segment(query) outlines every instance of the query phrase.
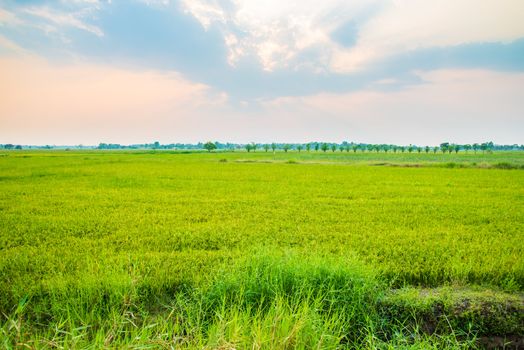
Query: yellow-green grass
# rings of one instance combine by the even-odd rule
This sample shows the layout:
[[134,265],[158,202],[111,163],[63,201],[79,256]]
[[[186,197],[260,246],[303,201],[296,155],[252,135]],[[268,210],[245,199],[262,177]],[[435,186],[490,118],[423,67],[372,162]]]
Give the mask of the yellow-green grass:
[[[468,347],[472,336],[490,333],[477,318],[458,317],[444,339],[418,333],[416,325],[407,327],[406,299],[390,291],[400,288],[446,288],[496,293],[495,303],[516,305],[508,335],[523,335],[517,314],[522,314],[522,292],[524,288],[524,170],[495,168],[496,164],[510,164],[505,168],[519,168],[524,162],[524,153],[499,151],[493,154],[413,154],[258,152],[213,153],[64,151],[4,152],[0,158],[0,306],[4,346],[28,341],[31,346],[46,347],[53,341],[64,346],[118,346],[159,342],[158,346],[183,345],[190,347],[250,347],[258,342],[262,348],[289,347],[418,347]],[[276,266],[278,270],[263,270],[262,279],[243,271],[250,266]],[[287,287],[277,288],[270,277],[291,274]],[[385,308],[392,301],[402,310],[400,319],[392,319]],[[326,301],[331,294],[341,296],[330,309]],[[273,292],[253,294],[257,285]],[[260,255],[269,256],[271,262],[259,264]],[[454,308],[448,308],[447,317],[453,317]],[[295,263],[285,265],[290,255]],[[412,303],[415,310],[428,311]]]

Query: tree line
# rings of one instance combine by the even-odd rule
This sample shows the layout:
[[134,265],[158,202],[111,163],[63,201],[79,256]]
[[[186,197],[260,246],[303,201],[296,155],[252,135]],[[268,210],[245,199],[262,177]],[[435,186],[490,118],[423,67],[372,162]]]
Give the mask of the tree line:
[[524,151],[524,145],[512,144],[514,145],[499,145],[492,142],[488,142],[468,144],[460,144],[444,142],[437,146],[430,146],[383,144],[374,144],[349,142],[345,141],[341,143],[316,142],[300,143],[245,143],[247,144],[212,142],[213,141],[194,143],[176,143],[164,144],[157,141],[151,143],[123,145],[116,143],[101,143],[97,146],[85,146],[81,145],[73,146],[36,146],[30,145],[26,146],[10,144],[0,144],[0,148],[9,150],[32,149],[96,149],[107,150],[130,149],[173,150],[206,150],[210,152],[216,150],[227,151],[244,150],[248,152],[272,152],[281,151],[286,152],[290,151],[305,152],[353,152],[400,153],[436,153],[481,152],[483,153],[502,150],[509,151]]
[[[524,145],[497,145],[492,142],[477,143],[469,144],[459,144],[444,142],[437,146],[398,145],[390,144],[372,144],[348,142],[346,141],[341,143],[312,142],[306,143],[257,143],[237,144],[230,150],[239,149],[244,149],[248,152],[256,152],[257,150],[265,152],[273,151],[271,152],[282,151],[287,152],[291,150],[301,152],[303,151],[308,152],[314,151],[315,152],[352,152],[401,153],[435,153],[439,152],[446,153],[457,153],[461,151],[467,152],[472,151],[476,153],[480,151],[484,153],[496,150],[524,150]],[[202,147],[210,152],[219,149],[224,149],[214,142],[208,141]]]

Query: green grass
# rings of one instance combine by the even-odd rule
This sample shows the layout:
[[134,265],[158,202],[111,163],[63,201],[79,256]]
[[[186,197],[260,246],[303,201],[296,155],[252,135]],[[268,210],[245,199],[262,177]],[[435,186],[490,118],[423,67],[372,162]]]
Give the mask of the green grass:
[[474,347],[476,336],[523,337],[524,230],[524,153],[498,152],[491,154],[405,154],[285,152],[229,153],[21,151],[0,153],[0,339],[5,348],[16,346],[82,348],[118,347],[257,348],[464,348]]

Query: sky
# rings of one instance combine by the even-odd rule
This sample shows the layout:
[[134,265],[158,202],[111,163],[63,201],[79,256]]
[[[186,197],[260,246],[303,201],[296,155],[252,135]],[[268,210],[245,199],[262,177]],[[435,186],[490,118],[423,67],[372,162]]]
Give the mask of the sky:
[[165,143],[212,141],[247,143],[324,141],[434,145],[442,142],[467,143],[490,141],[500,144],[524,144],[524,0],[321,0],[284,1],[280,0],[54,0],[0,0],[0,143],[44,145],[95,145],[101,142],[126,144],[158,142]]

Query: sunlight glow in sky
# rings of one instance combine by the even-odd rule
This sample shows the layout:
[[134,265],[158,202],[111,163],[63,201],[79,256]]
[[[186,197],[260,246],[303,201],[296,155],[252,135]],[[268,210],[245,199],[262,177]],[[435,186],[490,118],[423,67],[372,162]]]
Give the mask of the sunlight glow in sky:
[[18,1],[0,0],[0,143],[33,144],[97,144],[101,142],[129,144],[157,141],[165,143],[217,140],[225,142],[272,142],[343,141],[430,145],[446,141],[461,143],[492,141],[505,144],[524,143],[524,2],[520,0],[451,0],[431,1],[409,0],[325,1],[187,0],[104,0]]

